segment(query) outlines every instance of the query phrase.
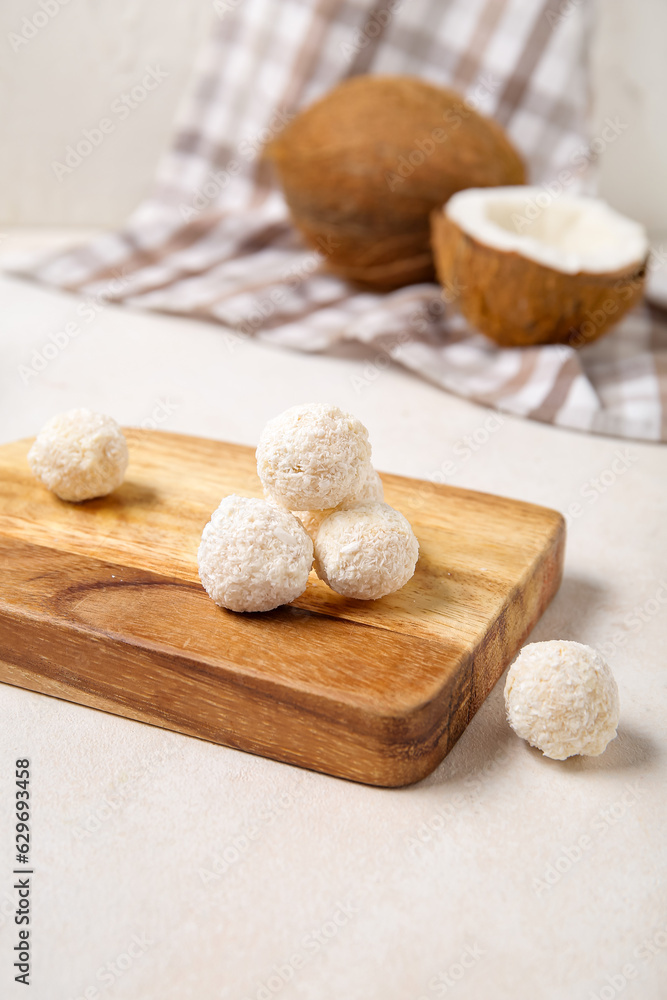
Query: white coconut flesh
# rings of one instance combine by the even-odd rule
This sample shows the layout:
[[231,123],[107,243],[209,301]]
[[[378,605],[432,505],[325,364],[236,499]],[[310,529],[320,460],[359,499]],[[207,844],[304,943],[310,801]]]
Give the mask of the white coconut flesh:
[[513,252],[552,269],[568,274],[586,273],[604,274],[628,270],[643,263],[649,251],[647,233],[642,225],[620,214],[600,199],[585,196],[563,195],[552,197],[541,187],[515,186],[507,187],[466,189],[453,195],[445,206],[445,213],[462,231],[480,243],[503,252]]

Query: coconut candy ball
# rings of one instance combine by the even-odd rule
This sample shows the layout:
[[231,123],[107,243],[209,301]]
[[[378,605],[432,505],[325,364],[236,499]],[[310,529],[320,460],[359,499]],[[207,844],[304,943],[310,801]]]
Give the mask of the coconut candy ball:
[[127,444],[119,425],[113,418],[83,408],[72,410],[54,417],[41,429],[28,453],[28,462],[33,473],[50,490],[63,500],[76,502],[107,495],[122,484],[129,459]]
[[198,564],[200,579],[207,593],[220,606],[236,612],[255,612],[271,610],[300,596],[305,589],[313,560],[313,543],[298,519],[288,511],[260,499],[253,499],[230,495],[223,499],[203,531],[198,553]]
[[617,685],[609,667],[597,651],[586,645],[573,641],[546,641],[529,644],[523,648],[510,668],[505,687],[505,703],[509,724],[517,734],[551,758],[561,760],[577,754],[595,756],[600,755],[615,736],[619,717],[619,698]]
[[330,404],[307,404],[290,408],[267,423],[261,435],[256,454],[258,473],[266,496],[290,510],[321,510],[334,507],[351,494],[354,482],[361,470],[370,460],[371,449],[366,428],[353,416]]
[[346,597],[369,600],[381,598],[403,587],[414,574],[419,548],[417,540],[408,521],[400,512],[383,502],[366,501],[344,505],[325,518],[320,526],[315,539],[315,568],[318,576],[336,592]]
[[[348,503],[364,501],[384,501],[384,492],[382,482],[379,475],[369,462],[363,466],[354,482],[351,495],[346,498],[340,506]],[[313,540],[323,520],[339,507],[317,511],[301,511],[295,512]]]

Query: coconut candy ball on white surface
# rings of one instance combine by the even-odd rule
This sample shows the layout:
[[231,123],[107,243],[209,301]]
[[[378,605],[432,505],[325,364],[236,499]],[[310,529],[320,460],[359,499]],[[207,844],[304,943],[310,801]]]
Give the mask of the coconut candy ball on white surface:
[[381,598],[403,587],[414,574],[419,550],[418,542],[407,519],[400,512],[385,503],[374,500],[344,505],[325,518],[320,526],[315,539],[315,568],[318,576],[336,592],[346,597],[369,600]]
[[335,507],[351,494],[354,482],[363,467],[370,461],[371,449],[366,428],[353,416],[330,404],[306,404],[290,408],[267,423],[261,435],[256,454],[258,474],[267,497],[292,511],[321,510]]
[[123,481],[129,458],[126,440],[117,422],[111,417],[82,408],[72,410],[54,417],[41,429],[28,454],[28,462],[33,473],[50,490],[63,500],[77,502],[107,495],[119,486]]
[[384,501],[384,489],[379,475],[369,461],[363,466],[354,482],[351,495],[347,497],[338,507],[314,511],[295,511],[296,515],[301,521],[313,540],[323,520],[336,509],[348,503],[367,501]]
[[302,594],[306,587],[313,560],[313,542],[298,519],[288,511],[260,499],[230,495],[223,499],[203,531],[198,553],[198,564],[200,579],[207,593],[220,606],[236,612],[254,612],[267,611],[290,602]]
[[595,756],[600,755],[615,736],[619,718],[619,697],[617,684],[609,667],[597,651],[586,645],[573,641],[554,641],[531,643],[522,649],[510,668],[505,687],[505,702],[508,722],[517,734],[551,758],[561,760],[577,754]]

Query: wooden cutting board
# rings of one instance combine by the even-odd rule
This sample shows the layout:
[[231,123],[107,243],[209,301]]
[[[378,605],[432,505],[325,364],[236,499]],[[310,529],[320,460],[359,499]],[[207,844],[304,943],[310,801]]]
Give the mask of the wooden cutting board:
[[565,532],[560,513],[517,501],[391,475],[383,475],[387,501],[407,515],[421,544],[416,576],[398,593],[373,603],[343,599],[311,575],[306,593],[294,604],[263,614],[236,614],[216,607],[199,584],[196,556],[201,530],[225,494],[261,496],[252,448],[162,432],[127,429],[131,458],[125,483],[109,497],[73,505],[59,500],[32,477],[26,459],[30,439],[0,447],[0,681],[294,764],[375,785],[396,786],[413,783],[431,772],[453,746],[556,592],[561,578]]

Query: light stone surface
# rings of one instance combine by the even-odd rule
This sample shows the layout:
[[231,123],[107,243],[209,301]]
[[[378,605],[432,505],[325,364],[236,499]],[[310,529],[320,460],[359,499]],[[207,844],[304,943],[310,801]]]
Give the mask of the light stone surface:
[[[403,790],[375,789],[306,771],[16,689],[0,685],[0,995],[6,1000],[29,994],[13,982],[13,761],[26,754],[33,760],[34,970],[31,1000],[72,1000],[88,994],[98,1000],[248,1000],[268,995],[283,1000],[432,1000],[443,995],[461,1000],[588,1000],[620,994],[623,1000],[664,1000],[667,977],[667,795],[667,678],[664,657],[667,611],[667,452],[659,446],[584,435],[498,415],[453,397],[370,356],[320,357],[285,352],[249,342],[231,353],[216,326],[107,307],[87,322],[74,298],[3,277],[0,337],[0,441],[34,433],[53,414],[79,405],[112,413],[119,421],[255,444],[267,419],[302,398],[332,400],[368,425],[378,469],[447,482],[555,507],[567,516],[569,535],[563,586],[529,640],[572,639],[599,648],[618,680],[622,710],[618,736],[600,757],[549,761],[513,733],[505,719],[502,678],[446,760],[424,782]],[[69,322],[78,324],[78,334],[43,371],[23,382],[17,369]],[[367,387],[357,392],[351,378],[362,374]]]

